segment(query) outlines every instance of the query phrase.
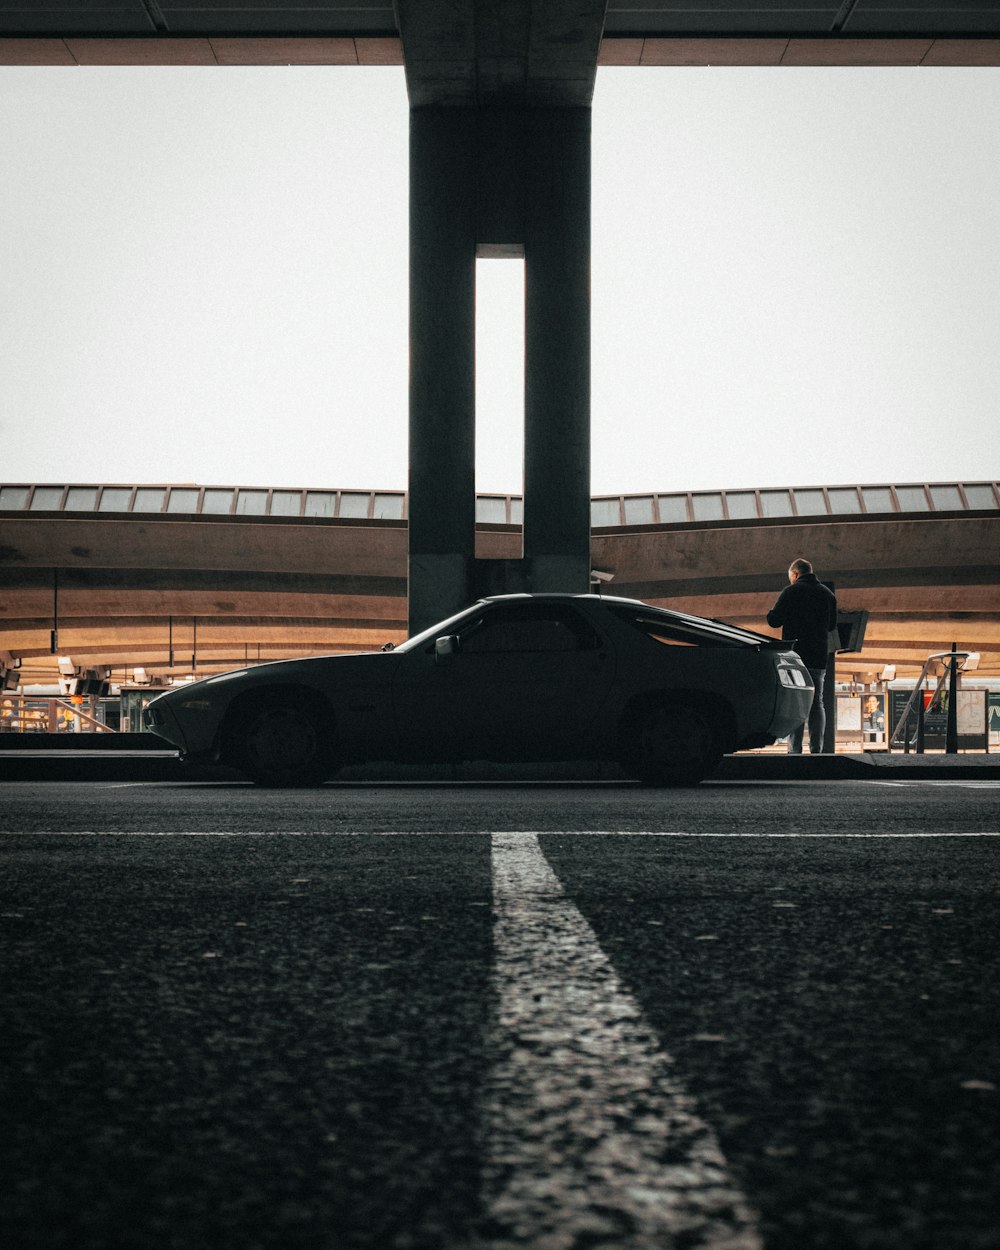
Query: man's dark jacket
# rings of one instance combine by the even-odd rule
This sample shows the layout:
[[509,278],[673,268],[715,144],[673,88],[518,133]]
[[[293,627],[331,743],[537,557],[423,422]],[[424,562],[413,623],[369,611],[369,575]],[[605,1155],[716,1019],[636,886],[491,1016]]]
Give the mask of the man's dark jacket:
[[837,625],[837,607],[835,595],[818,581],[815,573],[805,573],[784,589],[766,618],[769,625],[782,630],[782,639],[795,642],[793,647],[808,669],[825,669],[828,655],[828,635]]

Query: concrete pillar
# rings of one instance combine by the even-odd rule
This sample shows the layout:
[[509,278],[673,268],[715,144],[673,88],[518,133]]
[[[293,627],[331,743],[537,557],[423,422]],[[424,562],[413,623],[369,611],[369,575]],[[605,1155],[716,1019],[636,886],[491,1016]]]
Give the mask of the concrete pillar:
[[[460,609],[500,581],[508,589],[587,592],[590,564],[589,381],[590,289],[590,108],[524,109],[431,107],[411,109],[410,148],[410,370],[409,622],[411,634]],[[524,255],[526,287],[525,332],[524,559],[497,570],[475,560],[475,400],[474,369],[475,257],[479,255]]]
[[586,593],[590,588],[590,147],[591,113],[589,107],[532,111],[528,152],[530,160],[525,227],[526,318],[525,405],[524,550],[530,590]]
[[411,634],[464,607],[468,601],[468,572],[474,553],[475,498],[474,373],[475,253],[475,115],[472,109],[427,108],[410,111],[410,294],[409,617]]

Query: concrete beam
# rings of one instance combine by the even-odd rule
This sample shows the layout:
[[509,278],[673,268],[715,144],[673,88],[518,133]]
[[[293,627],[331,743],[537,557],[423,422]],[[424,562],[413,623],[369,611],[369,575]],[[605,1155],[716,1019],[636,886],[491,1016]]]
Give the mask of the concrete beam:
[[489,4],[456,4],[451,0],[397,0],[396,11],[406,69],[409,99],[412,108],[546,107],[589,107],[592,99],[607,0],[496,0]]
[[[43,37],[0,37],[0,66],[192,65],[320,65],[403,66],[403,45],[398,37],[356,35],[352,37],[133,37],[129,38]],[[608,35],[600,43],[597,65],[620,67],[839,65],[947,67],[1000,67],[1000,38],[849,39],[813,40],[784,37],[680,37]],[[440,81],[435,91],[428,90],[423,103],[461,102],[475,87],[472,75],[461,69],[457,54],[437,51],[429,41],[423,49],[414,44],[414,65]],[[481,68],[484,82],[511,80],[508,57],[502,49],[483,58]],[[546,78],[539,73],[536,102],[545,103],[541,90]]]

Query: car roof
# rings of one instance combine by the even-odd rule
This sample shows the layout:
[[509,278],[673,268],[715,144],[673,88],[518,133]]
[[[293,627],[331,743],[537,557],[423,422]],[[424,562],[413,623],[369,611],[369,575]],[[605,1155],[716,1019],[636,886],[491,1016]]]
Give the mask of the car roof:
[[[679,619],[695,622],[708,622],[710,618],[701,617],[670,608],[666,608],[637,599],[609,594],[558,592],[545,592],[533,593],[524,592],[501,595],[486,596],[478,602],[484,603],[517,602],[584,601],[603,606],[626,606],[648,611],[664,613]],[[724,622],[710,621],[714,624],[725,624]],[[727,625],[727,628],[740,628]]]
[[501,595],[486,596],[479,602],[536,601],[554,601],[587,600],[595,602],[612,601],[617,604],[627,604],[631,606],[648,607],[654,606],[639,600],[610,595],[601,595],[593,593],[553,592],[521,592]]

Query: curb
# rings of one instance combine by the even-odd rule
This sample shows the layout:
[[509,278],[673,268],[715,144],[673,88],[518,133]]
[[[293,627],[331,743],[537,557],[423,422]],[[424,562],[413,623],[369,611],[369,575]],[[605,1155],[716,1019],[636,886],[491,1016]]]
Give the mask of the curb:
[[[94,748],[90,745],[27,745],[22,738],[17,747],[0,750],[0,781],[47,782],[247,783],[241,774],[227,767],[181,762],[176,752],[149,745],[148,735],[127,735],[130,740]],[[1000,780],[1000,755],[927,756],[873,754],[809,756],[739,754],[727,756],[709,780],[717,782],[828,782],[842,780]],[[587,762],[518,766],[484,762],[449,766],[400,765],[384,762],[347,767],[333,780],[333,784],[355,784],[626,783],[631,781],[613,764]]]

